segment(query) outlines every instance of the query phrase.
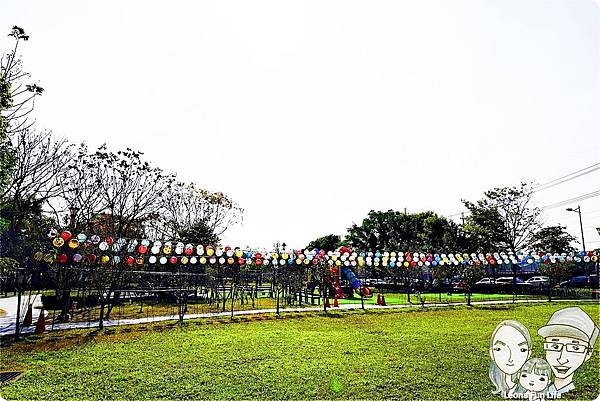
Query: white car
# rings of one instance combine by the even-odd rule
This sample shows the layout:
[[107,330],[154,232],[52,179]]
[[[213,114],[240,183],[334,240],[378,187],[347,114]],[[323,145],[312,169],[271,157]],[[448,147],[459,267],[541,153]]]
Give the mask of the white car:
[[[512,285],[513,283],[513,277],[507,277],[501,277],[497,279],[496,280],[496,284],[505,285]],[[524,284],[523,280],[521,278],[517,277],[515,281],[515,284],[520,285]]]
[[486,278],[483,278],[476,283],[478,285],[490,285],[494,284],[494,279],[489,277],[484,277]]
[[549,284],[549,278],[545,276],[534,276],[525,281],[525,283],[530,284],[537,287],[546,286],[550,285]]

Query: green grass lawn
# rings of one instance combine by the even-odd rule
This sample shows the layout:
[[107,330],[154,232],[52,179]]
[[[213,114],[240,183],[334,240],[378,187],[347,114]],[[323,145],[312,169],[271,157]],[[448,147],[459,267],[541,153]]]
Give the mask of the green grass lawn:
[[[435,293],[430,292],[420,294],[426,304],[440,303],[463,303],[467,301],[464,293]],[[471,296],[471,301],[489,301],[512,300],[513,294],[491,294],[473,293]],[[387,305],[404,304],[409,303],[407,294],[403,293],[384,293]],[[546,299],[548,296],[540,295],[517,295],[515,299]],[[339,303],[361,304],[360,298],[339,299]],[[365,298],[365,304],[375,304],[377,300],[377,293],[375,292],[372,298]],[[418,297],[412,292],[410,299],[410,303],[417,304],[420,302]]]
[[[30,337],[24,342],[2,349],[1,361],[4,369],[20,368],[26,371],[21,378],[2,387],[1,396],[8,400],[60,400],[239,399],[391,399],[501,399],[492,396],[487,374],[489,365],[488,342],[494,328],[502,319],[517,319],[528,327],[534,341],[533,357],[543,355],[541,339],[536,333],[554,311],[572,305],[565,303],[438,308],[402,310],[338,312],[333,310],[328,314],[287,314],[288,318],[251,321],[248,317],[230,325],[226,319],[207,321],[188,322],[182,328],[169,324],[115,328],[103,333],[82,330],[49,334],[41,338]],[[576,374],[576,392],[564,398],[593,399],[600,393],[599,352],[597,348],[595,354]],[[596,322],[600,321],[598,303],[579,303]]]

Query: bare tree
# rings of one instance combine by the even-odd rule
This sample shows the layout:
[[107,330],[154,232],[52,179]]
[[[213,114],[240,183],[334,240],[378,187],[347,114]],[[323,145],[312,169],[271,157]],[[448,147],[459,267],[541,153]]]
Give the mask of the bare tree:
[[198,188],[193,184],[176,183],[170,189],[164,200],[159,218],[154,223],[151,228],[157,237],[180,239],[185,241],[196,242],[217,243],[220,237],[227,229],[240,220],[243,210],[226,195],[220,192],[213,192]]
[[[166,196],[174,183],[174,176],[166,174],[159,168],[153,167],[142,158],[143,153],[129,149],[112,153],[103,145],[87,159],[85,167],[97,175],[90,177],[93,188],[97,188],[98,203],[92,209],[101,212],[86,222],[97,233],[115,238],[134,238],[143,236],[145,225],[159,216]],[[129,267],[123,262],[110,264],[100,269],[94,268],[93,276],[100,302],[100,326],[103,327],[105,305],[109,307],[105,318],[110,318],[112,295],[117,295],[124,273]]]
[[[7,222],[6,228],[1,234],[0,257],[12,258],[18,262],[18,304],[21,305],[21,296],[28,287],[30,291],[24,306],[28,307],[33,302],[32,289],[28,284],[32,276],[36,271],[36,263],[32,257],[36,247],[43,235],[39,230],[47,220],[43,215],[43,211],[49,204],[50,200],[61,194],[64,190],[58,179],[64,172],[70,156],[70,147],[65,140],[58,140],[49,132],[33,132],[29,129],[23,129],[14,133],[11,139],[14,158],[8,183],[0,192],[0,209],[3,220]],[[21,314],[17,313],[16,337],[19,335]]]
[[35,202],[46,205],[48,201],[61,195],[65,191],[60,178],[67,172],[71,156],[71,145],[64,139],[57,139],[50,131],[37,132],[27,129],[21,130],[14,134],[11,140],[15,155],[14,167],[12,168],[9,184],[0,193],[0,205],[18,202]]

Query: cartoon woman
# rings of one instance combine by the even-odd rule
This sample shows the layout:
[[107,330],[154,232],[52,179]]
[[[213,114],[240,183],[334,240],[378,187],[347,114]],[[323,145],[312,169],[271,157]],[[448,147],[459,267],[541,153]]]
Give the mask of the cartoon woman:
[[505,320],[500,323],[493,332],[490,344],[490,354],[491,360],[489,374],[490,379],[496,388],[491,393],[500,395],[506,398],[510,397],[515,392],[517,385],[517,373],[529,358],[531,354],[532,345],[530,333],[524,325],[517,321],[511,320]]
[[526,399],[533,400],[544,399],[551,383],[551,379],[552,369],[548,362],[539,358],[532,358],[525,363],[518,375],[519,379],[519,383],[515,392],[517,394],[523,394]]

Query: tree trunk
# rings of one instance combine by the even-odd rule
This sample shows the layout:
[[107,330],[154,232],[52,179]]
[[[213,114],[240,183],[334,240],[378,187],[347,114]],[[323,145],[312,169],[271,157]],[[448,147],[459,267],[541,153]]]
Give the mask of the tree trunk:
[[112,310],[112,301],[111,292],[110,290],[107,296],[107,303],[106,314],[105,319],[108,320],[110,319],[110,315]]
[[100,308],[99,325],[99,329],[101,329],[101,331],[104,327],[104,309],[105,303],[103,298],[101,301]]
[[68,321],[69,319],[70,306],[71,306],[70,288],[66,288],[62,290],[61,301],[61,313],[59,317],[60,320],[64,321]]
[[233,320],[234,316],[234,286],[232,283],[231,292],[231,305],[230,310],[231,314],[230,315],[230,319]]
[[15,336],[15,340],[19,340],[21,326],[20,321],[21,300],[22,293],[20,288],[17,288],[17,306],[16,315]]

